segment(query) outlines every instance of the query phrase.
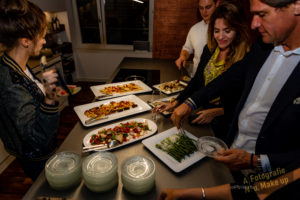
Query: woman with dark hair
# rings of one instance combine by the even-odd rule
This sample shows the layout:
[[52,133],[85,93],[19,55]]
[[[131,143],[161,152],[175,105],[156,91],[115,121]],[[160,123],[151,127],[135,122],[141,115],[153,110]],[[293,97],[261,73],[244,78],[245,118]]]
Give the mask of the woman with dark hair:
[[1,58],[0,63],[0,114],[0,136],[8,153],[14,155],[21,165],[27,175],[35,180],[42,170],[46,161],[56,148],[56,138],[59,121],[59,117],[57,97],[55,92],[58,74],[54,71],[48,71],[43,73],[43,81],[41,82],[34,74],[27,65],[30,56],[38,56],[42,47],[45,42],[45,37],[47,25],[46,18],[42,10],[34,4],[25,0],[0,0],[0,40],[1,48],[4,49],[4,54]]
[[[249,50],[250,46],[250,36],[249,34],[250,30],[247,24],[246,18],[236,5],[226,2],[222,2],[216,9],[210,18],[210,22],[208,27],[207,44],[204,48],[196,74],[183,92],[181,92],[174,102],[165,104],[153,110],[161,112],[172,109],[184,102],[190,106],[194,105],[188,97],[198,90],[205,86],[229,68],[234,63],[242,59]],[[222,137],[222,134],[228,130],[234,108],[235,102],[226,101],[230,99],[224,96],[207,103],[204,107],[204,110],[199,111],[191,123],[206,124],[211,123],[217,137]],[[226,117],[219,117],[224,115],[224,107],[228,107],[228,113],[226,113]]]

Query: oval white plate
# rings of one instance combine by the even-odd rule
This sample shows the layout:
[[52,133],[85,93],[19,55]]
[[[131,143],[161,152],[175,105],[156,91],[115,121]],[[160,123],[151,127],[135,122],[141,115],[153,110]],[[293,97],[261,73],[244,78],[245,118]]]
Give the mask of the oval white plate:
[[154,134],[157,130],[157,126],[153,121],[143,118],[134,118],[136,119],[131,119],[123,121],[106,126],[102,127],[92,131],[85,136],[83,140],[83,144],[85,147],[89,147],[94,146],[90,144],[90,139],[92,135],[97,134],[99,130],[112,128],[120,124],[121,123],[125,123],[133,121],[139,122],[143,122],[147,121],[149,126],[149,129],[151,130],[148,131],[142,136],[135,139],[131,139],[130,141],[127,141],[114,147],[105,149],[97,150],[95,151],[104,151],[113,149],[121,147],[137,141],[141,140]]

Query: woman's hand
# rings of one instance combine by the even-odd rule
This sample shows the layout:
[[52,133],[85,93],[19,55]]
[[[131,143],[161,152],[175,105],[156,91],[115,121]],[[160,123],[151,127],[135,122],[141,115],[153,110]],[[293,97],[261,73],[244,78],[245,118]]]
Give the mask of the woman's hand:
[[194,119],[191,123],[206,124],[211,123],[212,120],[216,117],[224,114],[224,109],[222,108],[215,108],[211,109],[204,110],[197,112],[198,116],[198,117]]
[[176,108],[171,116],[171,119],[177,128],[180,128],[180,126],[182,123],[184,119],[185,119],[189,116],[192,111],[192,110],[187,104],[183,103],[181,105]]
[[178,102],[179,101],[175,101],[171,103],[164,103],[164,102],[160,105],[153,108],[153,112],[156,112],[161,113],[165,111],[169,111],[170,112],[177,106]]
[[45,103],[50,105],[54,105],[56,100],[57,100],[56,89],[56,84],[58,80],[58,78],[57,80],[58,75],[55,70],[52,70],[45,72],[42,74],[43,80],[42,82],[45,89]]

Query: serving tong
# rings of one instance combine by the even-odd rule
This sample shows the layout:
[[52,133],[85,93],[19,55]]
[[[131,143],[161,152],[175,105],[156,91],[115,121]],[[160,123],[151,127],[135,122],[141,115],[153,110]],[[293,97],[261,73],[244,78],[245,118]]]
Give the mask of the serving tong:
[[111,94],[104,94],[104,93],[100,95],[95,97],[95,100],[98,101],[102,100],[104,98],[114,96]]
[[[182,121],[180,121],[180,123],[179,132],[183,135],[187,136],[188,137],[186,133],[185,134],[185,130],[184,130],[182,125]],[[199,150],[198,147],[197,142],[198,144],[198,141],[189,137],[194,143],[197,149],[198,150]]]
[[184,130],[182,125],[182,121],[180,121],[180,125],[179,130],[181,134],[187,136]]
[[88,125],[95,122],[96,121],[106,119],[108,119],[108,116],[106,116],[100,117],[104,114],[100,114],[96,116],[89,119],[85,121],[85,124]]
[[191,78],[186,68],[187,67],[183,67],[183,65],[179,71],[179,76],[178,80],[184,82],[185,83],[190,82],[185,80],[184,81],[183,77],[186,76],[191,79]]
[[101,144],[87,147],[83,147],[83,151],[82,152],[84,153],[92,151],[102,150],[111,148],[116,146],[119,145],[118,141],[116,140],[111,140],[107,145],[105,144]]

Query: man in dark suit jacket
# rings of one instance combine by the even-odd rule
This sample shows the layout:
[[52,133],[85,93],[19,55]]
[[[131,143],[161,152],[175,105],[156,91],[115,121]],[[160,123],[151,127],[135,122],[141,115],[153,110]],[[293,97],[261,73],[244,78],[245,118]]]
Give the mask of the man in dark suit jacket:
[[300,42],[300,1],[296,0],[250,0],[250,10],[254,15],[252,21],[251,28],[258,29],[262,37],[262,42],[274,44],[272,47],[258,43],[253,45],[248,55],[240,62],[234,65],[205,88],[196,92],[182,104],[175,109],[171,118],[177,127],[179,127],[180,121],[188,116],[191,111],[204,103],[225,93],[229,94],[236,92],[230,89],[237,85],[243,85],[243,91],[237,106],[231,129],[226,137],[226,142],[232,149],[221,152],[221,156],[216,156],[215,159],[224,163],[234,170],[238,170],[252,168],[258,168],[264,171],[268,171],[281,167],[287,168],[300,161]]

